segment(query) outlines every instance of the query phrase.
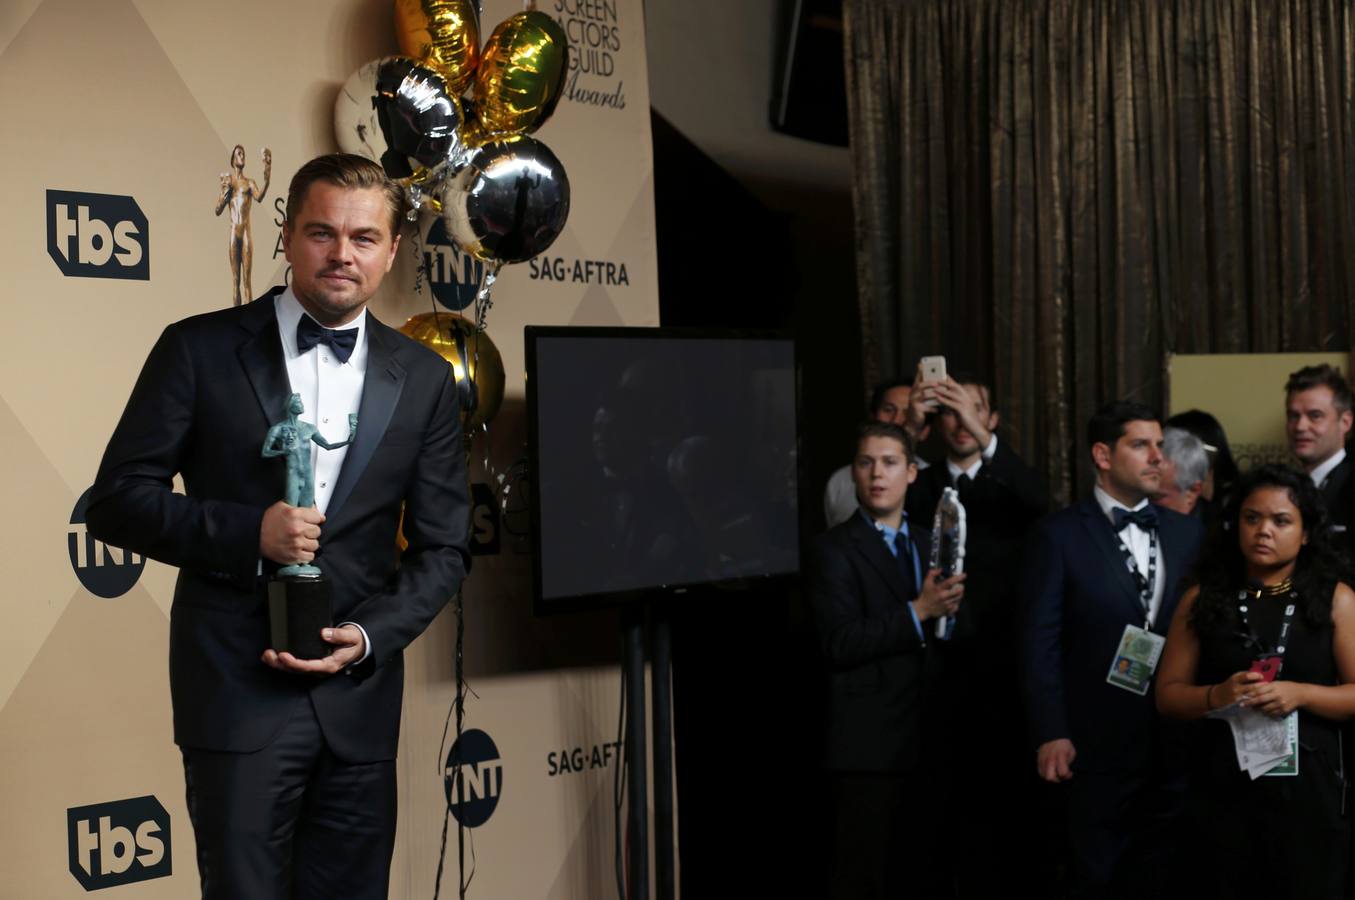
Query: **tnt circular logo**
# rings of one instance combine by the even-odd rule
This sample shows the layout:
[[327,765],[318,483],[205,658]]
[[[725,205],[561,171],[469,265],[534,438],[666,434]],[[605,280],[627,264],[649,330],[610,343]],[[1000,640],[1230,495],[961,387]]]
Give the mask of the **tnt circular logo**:
[[446,760],[444,784],[449,810],[461,825],[472,828],[482,825],[491,817],[499,801],[503,784],[503,768],[498,750],[491,738],[480,729],[466,730],[453,744]]
[[423,267],[432,293],[437,302],[453,311],[463,310],[473,302],[484,275],[484,264],[469,253],[464,252],[451,240],[441,217],[435,217],[426,235],[423,251]]
[[144,569],[145,556],[125,550],[109,546],[95,539],[87,530],[85,523],[90,490],[86,490],[79,499],[71,515],[68,536],[68,548],[71,565],[77,578],[87,591],[101,598],[116,598],[128,592],[136,583]]

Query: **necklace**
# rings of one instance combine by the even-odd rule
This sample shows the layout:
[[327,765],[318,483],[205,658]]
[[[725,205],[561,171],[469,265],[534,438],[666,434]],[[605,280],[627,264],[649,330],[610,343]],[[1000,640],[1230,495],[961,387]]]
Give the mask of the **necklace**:
[[1263,597],[1274,597],[1289,593],[1293,590],[1292,577],[1287,577],[1281,582],[1271,585],[1264,585],[1244,591],[1244,595],[1248,595],[1257,600]]

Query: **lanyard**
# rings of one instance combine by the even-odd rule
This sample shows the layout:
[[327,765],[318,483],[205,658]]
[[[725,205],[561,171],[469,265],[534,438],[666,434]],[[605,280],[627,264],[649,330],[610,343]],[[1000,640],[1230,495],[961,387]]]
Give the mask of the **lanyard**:
[[[1296,606],[1297,593],[1291,590],[1289,594],[1289,602],[1286,606],[1273,653],[1267,654],[1265,651],[1266,645],[1256,633],[1249,619],[1249,591],[1244,589],[1239,591],[1238,599],[1239,603],[1238,608],[1243,627],[1248,641],[1261,655],[1272,655],[1282,659],[1286,650],[1287,642]],[[1262,595],[1257,593],[1257,600]]]
[[1116,537],[1121,550],[1125,557],[1126,566],[1138,587],[1140,599],[1145,615],[1145,631],[1152,625],[1150,614],[1151,606],[1155,591],[1158,555],[1157,533],[1155,529],[1148,529],[1149,541],[1149,552],[1146,576],[1139,571],[1134,555],[1125,542],[1121,534],[1117,532]]

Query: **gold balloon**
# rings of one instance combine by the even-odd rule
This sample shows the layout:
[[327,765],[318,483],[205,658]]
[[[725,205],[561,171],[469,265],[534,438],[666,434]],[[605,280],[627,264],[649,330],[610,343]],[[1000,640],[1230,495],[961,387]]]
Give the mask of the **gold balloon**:
[[[463,405],[462,420],[464,430],[468,435],[472,429],[493,419],[502,403],[505,384],[505,375],[501,355],[485,331],[477,333],[474,322],[457,313],[439,312],[414,315],[400,328],[401,332],[440,355],[452,365]],[[474,407],[467,412],[465,399],[467,395],[460,386],[467,373],[467,365],[458,349],[458,336],[469,360],[469,376],[473,386]]]
[[476,74],[474,95],[484,130],[491,133],[530,133],[539,127],[553,112],[564,87],[568,44],[564,31],[552,17],[536,9],[513,14],[497,26],[488,40]]
[[473,80],[479,57],[478,21],[473,0],[395,0],[395,25],[398,42],[404,55],[412,57],[442,75],[452,96],[460,96]]

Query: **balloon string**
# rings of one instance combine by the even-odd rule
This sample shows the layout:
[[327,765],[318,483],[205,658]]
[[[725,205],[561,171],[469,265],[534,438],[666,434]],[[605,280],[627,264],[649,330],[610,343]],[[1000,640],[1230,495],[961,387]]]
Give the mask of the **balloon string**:
[[[415,271],[414,294],[422,295],[425,276],[431,280],[430,264],[425,258],[421,229],[415,227],[412,242],[412,247],[415,263]],[[435,328],[438,323],[435,316]],[[436,304],[434,304],[434,311],[436,314]]]
[[493,286],[497,279],[502,262],[494,261],[486,264],[482,283],[475,298],[475,322],[477,335],[485,330],[487,314],[493,303],[491,295]]
[[[492,261],[485,265],[482,283],[477,293],[474,304],[475,320],[475,332],[471,348],[472,364],[467,371],[473,371],[478,378],[479,372],[479,348],[480,336],[485,332],[487,314],[492,305],[492,289],[497,279],[502,263],[498,261]],[[496,474],[490,458],[490,446],[488,421],[480,423],[480,430],[484,437],[482,444],[482,466],[483,470],[492,483]],[[478,397],[479,385],[475,384]]]

